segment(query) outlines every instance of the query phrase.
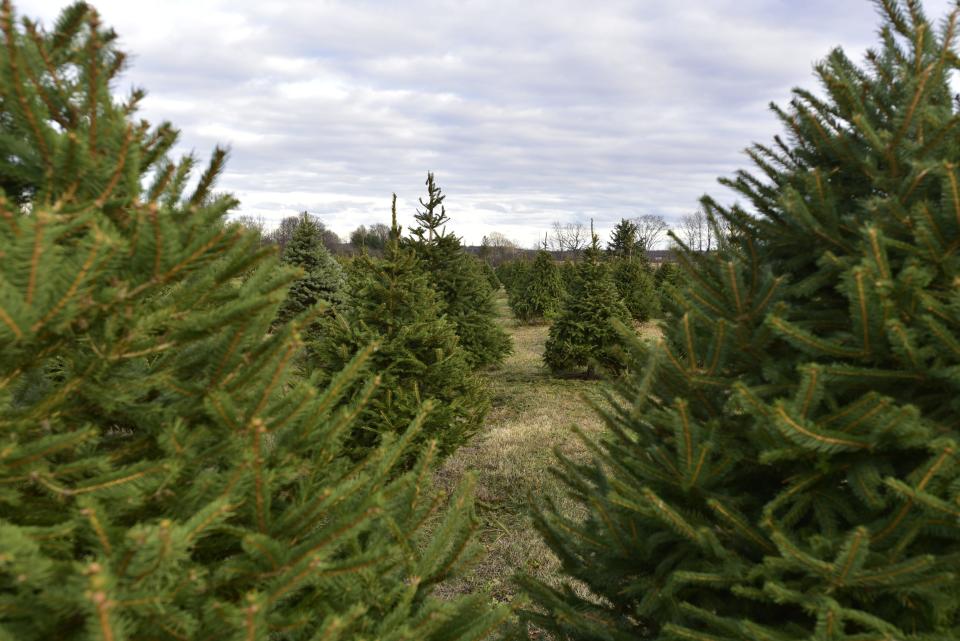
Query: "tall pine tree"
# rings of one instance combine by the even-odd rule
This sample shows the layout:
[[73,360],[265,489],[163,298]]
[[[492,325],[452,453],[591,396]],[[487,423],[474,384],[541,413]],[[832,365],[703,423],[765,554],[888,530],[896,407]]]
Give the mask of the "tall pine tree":
[[555,373],[571,372],[585,367],[587,376],[594,375],[597,365],[606,370],[617,370],[622,364],[619,353],[619,338],[613,323],[616,319],[622,322],[629,321],[629,313],[624,305],[613,281],[608,265],[603,261],[598,238],[591,228],[592,243],[585,251],[583,259],[576,266],[576,273],[572,288],[567,294],[560,312],[550,328],[544,351],[544,362]]
[[345,278],[344,270],[324,246],[322,228],[305,212],[299,218],[292,237],[283,249],[281,259],[283,263],[300,268],[305,273],[292,284],[278,314],[278,320],[283,323],[318,304],[335,305],[341,301]]
[[622,258],[630,258],[638,253],[637,240],[637,225],[630,220],[622,218],[620,222],[612,229],[610,240],[607,245],[607,253],[615,257]]
[[552,257],[546,250],[539,250],[534,260],[528,267],[519,269],[515,276],[509,303],[514,314],[520,321],[527,323],[542,322],[550,318],[559,310],[565,290],[559,269]]
[[372,396],[355,422],[350,437],[350,445],[359,457],[380,442],[384,435],[403,433],[420,412],[422,404],[429,401],[434,409],[425,416],[419,435],[405,460],[412,463],[425,441],[437,440],[440,455],[449,454],[478,431],[488,406],[487,395],[479,379],[471,372],[466,352],[460,345],[454,326],[443,313],[443,304],[411,247],[401,241],[401,231],[396,221],[396,199],[394,195],[392,233],[380,259],[364,255],[353,260],[346,297],[339,313],[324,321],[322,335],[311,346],[313,366],[319,373],[319,382],[324,385],[369,345],[376,344],[377,348],[371,358],[372,367],[379,373],[379,387],[371,392],[362,385],[354,385],[351,396]]
[[618,258],[609,262],[613,280],[618,292],[633,319],[640,322],[645,322],[658,315],[660,311],[660,295],[654,284],[654,278],[647,262],[639,257],[635,256],[628,258]]
[[919,2],[883,0],[880,45],[859,68],[838,49],[816,67],[823,93],[796,90],[789,109],[775,108],[789,135],[749,150],[759,172],[741,172],[727,183],[751,204],[757,215],[704,200],[708,213],[729,223],[735,232],[714,253],[681,252],[690,279],[676,302],[676,322],[664,340],[649,348],[635,342],[632,374],[615,387],[611,408],[601,410],[611,435],[596,447],[598,464],[584,467],[563,461],[563,475],[586,510],[586,519],[570,520],[548,505],[539,515],[539,527],[569,573],[594,593],[590,598],[525,580],[539,607],[524,615],[561,639],[754,640],[773,641],[960,640],[960,267],[960,147],[955,132],[960,116],[948,79],[960,64],[955,48],[957,11],[936,30],[923,16]]
[[224,221],[235,199],[211,194],[227,154],[218,148],[205,172],[191,182],[192,157],[173,165],[165,159],[178,134],[168,123],[154,127],[133,118],[141,91],[122,104],[113,101],[113,84],[125,60],[91,8],[81,2],[66,9],[50,34],[28,21],[17,25],[10,2],[0,4],[0,163],[20,169],[12,194],[0,190],[0,609],[0,638],[22,641],[165,640],[225,638],[246,640],[482,638],[502,616],[478,598],[439,603],[429,592],[464,560],[472,524],[468,497],[461,492],[428,541],[421,524],[437,512],[436,501],[425,480],[429,454],[415,473],[399,476],[395,461],[414,431],[375,451],[359,467],[341,454],[341,442],[361,404],[332,409],[349,385],[365,379],[370,350],[362,352],[322,390],[296,378],[289,364],[301,344],[296,323],[268,332],[293,275],[258,247],[257,236]]
[[415,216],[419,226],[414,228],[410,243],[430,281],[440,296],[446,316],[453,325],[471,367],[477,368],[500,363],[511,350],[510,338],[497,322],[492,286],[477,260],[465,252],[458,237],[445,231],[445,225],[449,220],[443,204],[445,197],[435,182],[433,174],[429,172],[426,179],[427,197],[419,201],[422,207]]

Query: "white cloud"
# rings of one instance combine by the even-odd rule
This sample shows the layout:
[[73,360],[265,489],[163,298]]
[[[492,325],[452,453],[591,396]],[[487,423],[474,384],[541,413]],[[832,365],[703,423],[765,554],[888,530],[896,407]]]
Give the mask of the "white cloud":
[[[427,170],[433,170],[445,192],[453,229],[473,243],[494,229],[532,245],[553,220],[586,222],[593,216],[604,233],[622,216],[656,212],[674,219],[693,209],[704,191],[724,196],[714,179],[747,164],[741,150],[754,141],[767,141],[780,127],[767,109],[768,101],[786,102],[793,85],[815,88],[811,65],[839,44],[856,60],[875,39],[876,11],[867,0],[686,0],[682,3],[546,1],[352,0],[262,2],[213,0],[107,0],[96,2],[105,23],[115,27],[133,58],[124,82],[148,88],[143,115],[153,120],[171,119],[182,131],[182,149],[203,153],[217,142],[231,145],[231,159],[220,187],[241,197],[243,212],[277,219],[304,209],[317,212],[344,236],[357,225],[387,221],[391,191],[398,192],[403,219],[409,222]],[[30,0],[18,3],[19,12],[53,23],[62,1]],[[942,16],[951,0],[927,0],[929,15]]]

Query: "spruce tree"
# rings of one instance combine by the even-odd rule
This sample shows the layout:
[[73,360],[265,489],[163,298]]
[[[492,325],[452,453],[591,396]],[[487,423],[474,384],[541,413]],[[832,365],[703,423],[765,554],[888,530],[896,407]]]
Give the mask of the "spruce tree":
[[428,198],[419,200],[422,207],[415,216],[419,226],[412,229],[410,244],[429,280],[438,293],[447,319],[453,324],[461,346],[465,350],[468,363],[473,369],[501,363],[511,349],[510,338],[497,322],[492,288],[476,259],[466,253],[458,237],[445,231],[445,225],[449,220],[443,204],[445,197],[435,182],[433,174],[428,172],[426,182]]
[[368,349],[320,390],[295,377],[289,362],[300,346],[297,321],[271,334],[268,330],[294,274],[277,264],[255,235],[224,219],[236,200],[211,194],[227,154],[218,148],[205,172],[191,182],[193,159],[166,160],[178,134],[167,122],[156,128],[134,118],[139,91],[128,102],[114,103],[113,88],[124,59],[93,9],[79,2],[64,11],[50,34],[27,21],[17,24],[9,0],[0,4],[0,162],[23,169],[11,195],[0,190],[0,486],[0,638],[20,641],[167,640],[227,638],[248,640],[482,638],[503,615],[476,598],[438,603],[430,588],[461,564],[472,524],[468,497],[461,493],[427,542],[421,523],[436,513],[436,501],[425,480],[428,455],[414,474],[398,475],[395,465],[406,438],[375,451],[359,467],[341,454],[341,439],[361,405],[332,409],[347,387],[368,378]]
[[563,291],[568,292],[574,287],[577,279],[578,267],[577,268],[578,263],[571,260],[565,260],[560,262],[558,268],[560,275],[561,282],[563,286]]
[[322,229],[305,211],[299,218],[291,238],[284,248],[281,257],[283,263],[302,269],[305,273],[292,284],[278,314],[278,322],[286,322],[295,316],[319,304],[333,306],[341,301],[345,277],[343,269],[324,246]]
[[712,253],[680,251],[690,280],[676,300],[676,320],[664,340],[648,348],[634,341],[630,371],[602,411],[611,435],[595,446],[597,465],[562,464],[562,474],[587,514],[572,521],[548,505],[538,514],[539,527],[569,573],[593,594],[588,598],[525,580],[538,606],[523,615],[561,639],[754,640],[771,641],[960,640],[960,374],[960,214],[960,146],[954,131],[960,115],[948,78],[960,63],[955,47],[957,10],[936,30],[923,16],[919,2],[883,1],[880,45],[859,68],[838,49],[816,67],[823,93],[796,90],[789,109],[775,108],[789,135],[749,150],[758,171],[743,171],[727,183],[751,204],[754,215],[704,199],[710,218],[721,217],[735,231]]
[[414,462],[417,453],[428,440],[436,440],[439,455],[445,456],[464,443],[479,430],[488,406],[487,395],[480,381],[471,371],[466,351],[460,346],[454,326],[443,313],[443,305],[411,247],[401,241],[401,230],[397,224],[394,195],[393,226],[381,259],[362,254],[353,261],[344,302],[336,316],[324,320],[320,338],[311,344],[312,366],[318,372],[320,385],[326,385],[335,374],[373,343],[378,347],[369,360],[379,377],[379,386],[372,392],[361,385],[354,385],[351,397],[370,395],[369,401],[354,423],[348,443],[358,457],[379,443],[384,435],[401,434],[418,415],[426,401],[433,404],[405,461]]
[[614,282],[618,292],[633,319],[639,322],[646,322],[660,313],[660,296],[656,289],[653,276],[646,262],[637,257],[615,259],[609,262]]
[[614,257],[623,258],[630,258],[638,253],[637,240],[637,225],[630,220],[622,218],[612,231],[610,240],[607,246],[607,253]]
[[498,278],[503,282],[507,293],[508,305],[516,318],[520,320],[520,312],[525,306],[524,297],[530,274],[531,262],[526,260],[518,260],[505,263],[498,268]]
[[498,292],[501,288],[502,284],[499,279],[495,270],[487,260],[482,260],[480,263],[481,270],[483,275],[487,280],[493,292]]
[[619,339],[613,321],[627,322],[630,316],[622,301],[614,283],[607,264],[603,261],[598,238],[591,230],[592,244],[585,250],[583,259],[577,265],[576,277],[573,286],[567,294],[560,312],[550,328],[544,351],[544,361],[553,373],[567,373],[585,367],[587,376],[594,375],[597,365],[608,371],[617,370],[621,365],[619,350]]
[[545,250],[539,250],[534,260],[524,272],[517,274],[514,286],[514,294],[510,300],[511,309],[519,320],[526,323],[541,322],[553,316],[559,309],[565,290],[558,267],[550,254]]

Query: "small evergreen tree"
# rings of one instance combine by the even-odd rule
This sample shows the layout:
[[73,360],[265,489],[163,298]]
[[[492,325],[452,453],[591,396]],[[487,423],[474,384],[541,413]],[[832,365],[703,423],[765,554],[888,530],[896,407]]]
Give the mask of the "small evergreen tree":
[[497,273],[488,261],[484,260],[480,263],[483,276],[485,277],[493,292],[497,292],[501,288],[502,284],[497,276]]
[[468,363],[474,369],[500,363],[511,350],[510,338],[497,322],[492,289],[477,260],[466,253],[457,237],[446,233],[444,226],[449,220],[443,205],[445,197],[435,182],[433,174],[428,172],[426,183],[428,192],[426,200],[419,200],[423,208],[415,216],[419,225],[412,230],[413,234],[410,244],[430,282],[439,294],[447,319],[453,324],[461,346],[465,350]]
[[629,321],[629,313],[622,301],[611,276],[608,266],[602,259],[598,238],[591,230],[592,243],[586,250],[582,261],[577,264],[576,278],[573,286],[566,296],[563,307],[550,328],[544,351],[544,363],[555,373],[568,372],[584,367],[588,376],[593,376],[596,364],[607,370],[617,370],[621,364],[618,348],[620,342],[613,321]]
[[629,220],[622,218],[612,231],[610,240],[607,246],[607,253],[614,257],[623,258],[630,258],[638,253],[637,240],[637,228],[636,224]]
[[660,296],[655,287],[654,280],[650,270],[645,262],[637,257],[616,259],[610,262],[613,279],[618,292],[633,319],[640,322],[644,322],[658,315],[660,310]]
[[495,269],[495,273],[498,279],[507,291],[509,293],[518,287],[520,281],[523,281],[522,273],[529,267],[527,261],[519,260],[514,260],[502,263]]
[[560,262],[558,267],[561,281],[563,285],[563,292],[569,292],[574,288],[576,283],[578,270],[577,263],[571,260],[567,260]]
[[419,435],[405,460],[411,463],[427,440],[437,440],[439,455],[445,456],[468,440],[480,427],[488,406],[486,392],[469,367],[467,353],[460,347],[454,327],[442,313],[442,303],[423,270],[412,248],[401,242],[396,216],[394,196],[393,227],[381,260],[363,254],[353,260],[345,299],[338,314],[323,322],[321,337],[311,345],[312,365],[317,372],[319,385],[325,385],[371,343],[379,346],[369,360],[380,379],[379,387],[372,392],[361,385],[353,386],[352,396],[372,395],[354,425],[349,440],[356,456],[362,456],[381,441],[384,434],[401,434],[419,414],[423,403],[430,401],[434,407],[423,420]]
[[539,608],[524,615],[562,639],[857,641],[876,639],[931,641],[960,639],[960,374],[960,262],[956,250],[960,233],[960,147],[954,129],[960,117],[949,79],[960,61],[955,52],[956,9],[938,32],[924,17],[919,2],[886,0],[878,4],[882,12],[881,45],[860,69],[838,49],[817,67],[823,94],[797,90],[789,110],[776,109],[791,137],[750,149],[760,174],[741,172],[731,184],[756,214],[704,200],[709,218],[722,217],[733,229],[715,253],[681,251],[689,281],[675,301],[677,320],[665,340],[649,347],[633,343],[634,364],[602,414],[610,428],[594,467],[563,462],[563,475],[587,514],[571,521],[547,505],[538,524],[567,571],[593,593],[587,598],[526,580]]
[[526,323],[540,322],[553,316],[560,306],[565,291],[558,267],[549,253],[545,250],[540,250],[525,273],[518,273],[514,287],[514,294],[510,300],[511,309],[519,320]]
[[384,445],[358,467],[341,454],[341,439],[360,406],[331,409],[348,385],[366,377],[364,351],[319,391],[297,378],[288,363],[300,346],[296,323],[267,332],[294,274],[274,261],[255,235],[224,221],[236,200],[211,192],[227,155],[220,149],[189,193],[192,157],[175,165],[165,160],[178,135],[168,123],[155,128],[132,118],[140,92],[123,105],[113,102],[113,84],[125,60],[94,10],[81,2],[65,9],[51,34],[28,22],[17,25],[10,2],[0,4],[0,161],[24,169],[14,199],[0,192],[0,516],[0,638],[22,641],[173,640],[222,638],[267,641],[431,638],[477,640],[503,617],[478,598],[439,603],[429,592],[462,562],[472,522],[468,497],[461,493],[428,542],[421,524],[436,511],[435,498],[425,483],[427,456],[415,474],[398,475],[394,466],[404,442]]
[[498,276],[504,284],[507,293],[508,305],[516,318],[520,319],[519,310],[525,307],[524,297],[530,275],[531,261],[518,260],[505,263],[498,269]]
[[320,303],[335,305],[340,302],[345,279],[344,271],[324,246],[322,230],[305,212],[300,217],[291,237],[284,248],[281,257],[283,263],[302,269],[305,273],[291,285],[286,298],[278,313],[278,322],[285,322]]

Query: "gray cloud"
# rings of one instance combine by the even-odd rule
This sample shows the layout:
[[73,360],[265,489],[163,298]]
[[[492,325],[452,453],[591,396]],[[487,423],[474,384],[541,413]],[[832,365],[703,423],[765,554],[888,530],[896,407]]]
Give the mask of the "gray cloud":
[[[473,243],[493,229],[531,245],[553,220],[586,222],[591,216],[604,234],[620,217],[656,212],[672,220],[692,210],[704,191],[725,197],[714,181],[747,163],[740,150],[780,131],[766,103],[787,101],[791,86],[815,87],[810,66],[840,44],[856,59],[874,41],[875,10],[867,0],[689,0],[681,3],[540,1],[387,1],[271,2],[204,0],[163,2],[108,0],[94,3],[134,57],[124,82],[148,88],[145,117],[172,120],[182,131],[182,149],[205,154],[217,142],[231,145],[231,161],[220,186],[242,199],[242,212],[274,221],[303,209],[318,213],[343,236],[358,225],[387,220],[391,192],[397,191],[403,220],[410,223],[427,169],[434,171],[445,192],[453,229]],[[34,0],[18,3],[22,13],[51,23],[62,3]],[[930,16],[942,16],[950,0],[927,0]]]

